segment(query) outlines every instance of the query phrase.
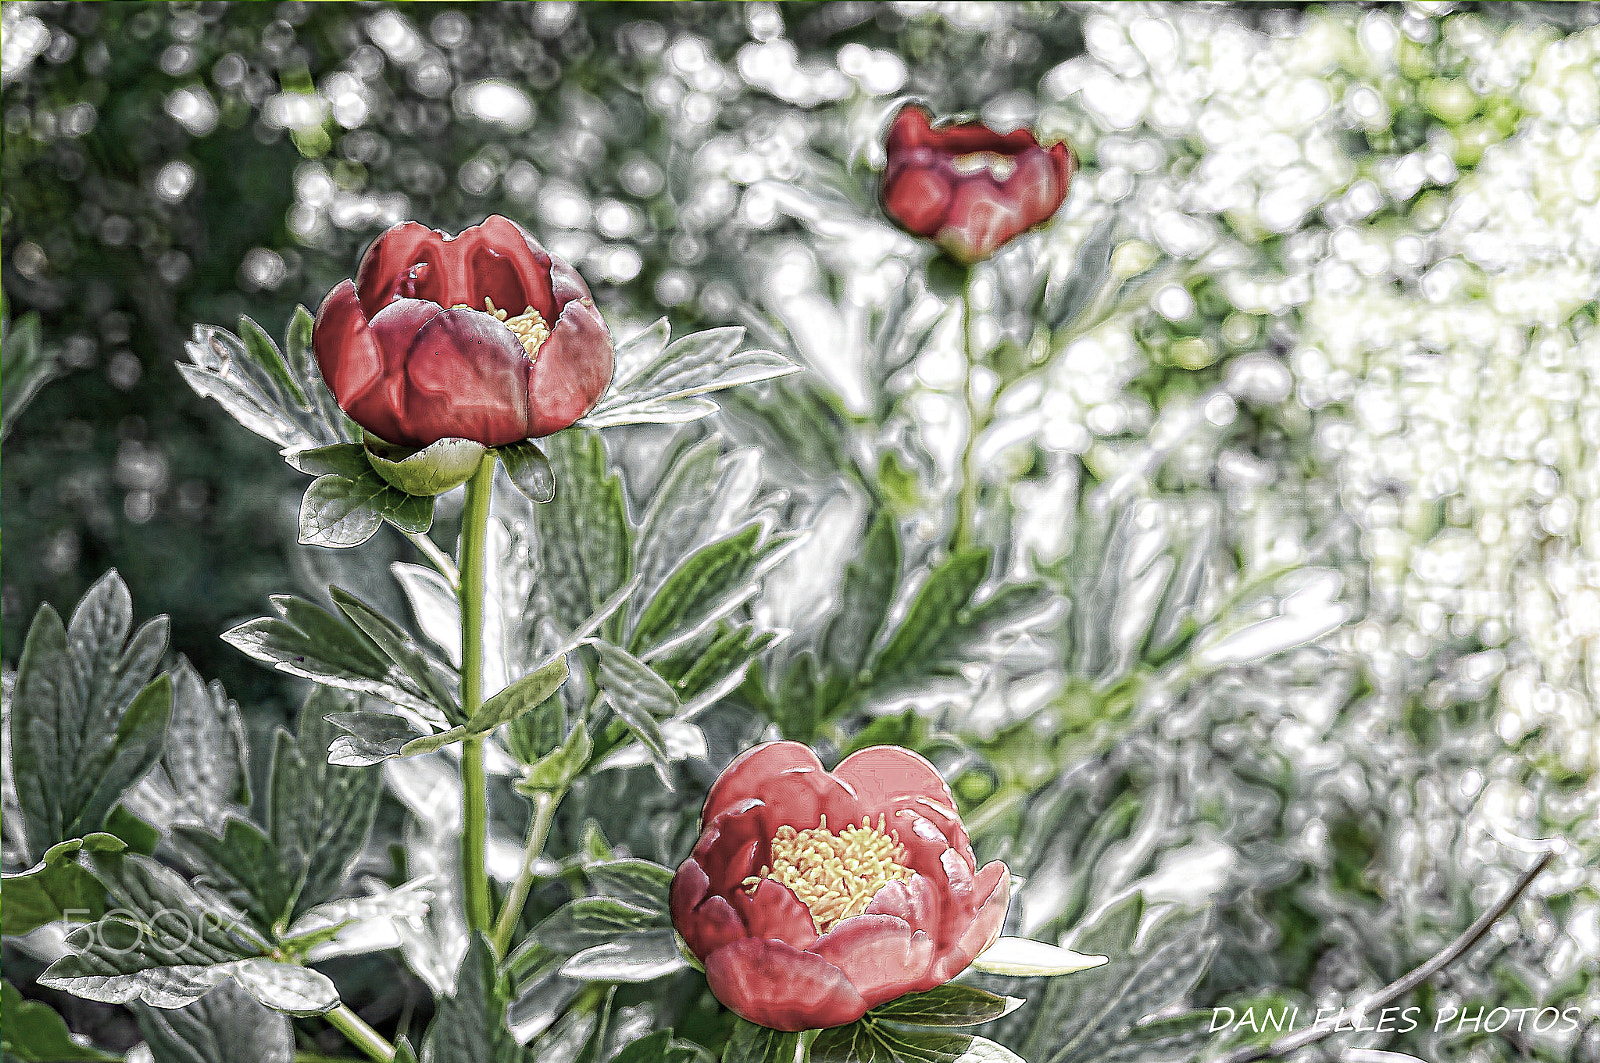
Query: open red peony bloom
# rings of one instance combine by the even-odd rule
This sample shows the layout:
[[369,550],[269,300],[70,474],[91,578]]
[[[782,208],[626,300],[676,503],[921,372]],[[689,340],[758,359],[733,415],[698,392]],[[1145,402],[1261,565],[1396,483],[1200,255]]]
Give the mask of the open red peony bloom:
[[1065,200],[1076,162],[1068,146],[1060,142],[1045,149],[1027,129],[1000,134],[979,123],[934,127],[929,112],[909,103],[896,114],[886,142],[887,162],[880,185],[881,204],[891,219],[911,234],[936,240],[950,255],[967,264],[987,258],[1018,235],[1050,219]]
[[612,339],[581,277],[569,264],[545,250],[527,231],[505,217],[493,216],[453,237],[410,221],[388,229],[366,250],[355,281],[344,280],[329,293],[316,315],[312,346],[326,381],[343,410],[366,430],[392,444],[421,447],[443,438],[466,438],[490,447],[547,435],[570,425],[590,410],[610,382],[613,369]]
[[943,984],[965,969],[998,936],[1009,900],[1009,870],[998,860],[979,869],[948,788],[927,760],[901,747],[883,746],[860,750],[829,774],[806,745],[787,741],[761,745],[737,757],[713,786],[702,813],[702,837],[673,880],[669,903],[675,927],[705,967],[710,989],[731,1010],[754,1023],[789,1032],[848,1024],[882,1002]]

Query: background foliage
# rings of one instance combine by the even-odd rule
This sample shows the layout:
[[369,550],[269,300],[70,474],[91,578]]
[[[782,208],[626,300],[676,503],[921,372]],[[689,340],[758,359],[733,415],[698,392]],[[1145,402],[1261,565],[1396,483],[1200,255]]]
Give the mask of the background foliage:
[[[1552,837],[1567,848],[1505,928],[1418,999],[1430,1006],[1578,1006],[1579,1034],[1432,1032],[1343,1040],[1439,1060],[1600,1059],[1597,882],[1600,659],[1600,32],[1587,5],[1268,6],[985,4],[10,5],[4,8],[5,543],[3,599],[7,686],[40,603],[67,612],[112,565],[128,583],[132,617],[171,616],[175,714],[213,711],[237,737],[237,787],[213,792],[218,809],[256,795],[254,832],[289,854],[265,806],[274,731],[298,717],[305,685],[258,666],[216,637],[289,591],[324,599],[329,581],[431,635],[417,592],[385,564],[421,560],[390,530],[356,555],[294,545],[301,477],[182,382],[175,368],[192,324],[252,318],[280,337],[297,302],[313,306],[381,227],[412,216],[452,231],[495,211],[517,218],[581,268],[619,339],[666,314],[676,333],[735,323],[810,371],[730,398],[716,418],[687,428],[607,429],[604,451],[558,448],[558,472],[616,484],[619,545],[646,569],[651,508],[680,468],[738,502],[782,556],[729,626],[778,635],[743,682],[698,718],[708,749],[656,773],[628,768],[589,776],[561,808],[549,848],[570,862],[534,901],[546,913],[583,887],[578,869],[622,852],[672,865],[688,850],[700,791],[727,757],[770,727],[835,753],[888,740],[922,749],[952,778],[980,851],[1028,878],[1007,932],[1096,945],[1119,963],[1042,993],[990,1034],[1035,1060],[1192,1059],[1207,1049],[1193,1025],[1123,1027],[1166,1009],[1276,1002],[1312,1009],[1388,981],[1440,948]],[[903,94],[1069,139],[1085,165],[1059,222],[986,268],[977,286],[979,365],[966,364],[953,293],[921,284],[917,248],[875,215],[871,173],[881,117]],[[654,1027],[715,1047],[726,1027],[691,973],[605,995],[550,968],[598,940],[575,928],[518,974],[515,1039],[576,1054],[612,1007],[600,1055]],[[473,1026],[469,986],[446,992],[465,937],[431,915],[401,949],[321,963],[347,1002],[378,1027],[419,1041],[439,997],[440,1032]],[[50,946],[7,936],[6,979],[113,1052],[143,1041],[162,1060],[214,1029],[254,1029],[270,1016],[230,984],[181,1012],[93,1005],[32,984]],[[355,867],[375,891],[399,887],[443,846],[430,760],[386,772]],[[251,1034],[274,1051],[341,1050],[316,1019]],[[507,556],[550,548],[531,506],[506,493]],[[971,543],[948,550],[962,490],[977,502]],[[20,806],[6,805],[8,873],[45,855],[9,844]],[[499,832],[515,847],[523,807],[507,789]],[[452,496],[444,497],[434,538],[452,542]],[[295,919],[333,893],[284,900]],[[54,369],[23,415],[12,405]],[[24,1006],[7,985],[6,1031]]]

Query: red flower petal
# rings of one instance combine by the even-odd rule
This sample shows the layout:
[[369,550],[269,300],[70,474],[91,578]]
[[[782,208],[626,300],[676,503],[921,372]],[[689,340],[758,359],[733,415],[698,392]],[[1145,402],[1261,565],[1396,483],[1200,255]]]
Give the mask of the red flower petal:
[[369,320],[397,298],[414,298],[427,300],[443,306],[451,305],[446,285],[445,234],[412,221],[407,221],[387,229],[369,246],[362,258],[355,283],[363,310]]
[[705,831],[695,848],[693,856],[711,880],[708,893],[728,895],[770,859],[770,843],[776,828],[770,809],[760,800],[751,800],[734,806],[719,815]]
[[528,396],[530,415],[528,436],[542,437],[564,429],[589,412],[610,383],[614,367],[613,346],[607,326],[585,293],[585,297],[568,301],[554,324],[550,335],[538,350],[528,380]]
[[406,359],[407,390],[403,438],[389,441],[419,447],[452,436],[472,439],[486,446],[499,446],[528,437],[527,376],[530,366],[526,353],[514,334],[495,318],[478,310],[452,309],[436,313],[416,333]]
[[692,952],[702,960],[729,944],[748,937],[745,926],[734,909],[725,897],[712,895],[708,897],[693,909],[683,921],[675,924]]
[[899,806],[917,797],[923,797],[953,809],[956,803],[949,788],[932,764],[916,752],[897,746],[875,746],[861,750],[844,759],[833,771],[835,777],[851,785],[864,806],[877,807]]
[[552,268],[557,261],[570,270],[566,264],[549,253],[529,232],[513,221],[498,215],[491,215],[479,225],[470,227],[446,244],[446,254],[450,256],[452,297],[477,309],[483,309],[485,298],[493,300],[495,306],[515,316],[531,305],[549,323],[561,312],[561,302],[552,295]]
[[985,898],[968,925],[955,940],[953,945],[934,962],[931,972],[939,985],[957,976],[997,939],[1002,928],[1009,903],[1010,875],[1004,863],[996,861],[985,866],[979,874],[977,894]]
[[941,153],[955,155],[986,151],[1006,155],[1015,154],[1038,146],[1037,140],[1030,131],[1021,129],[1001,134],[978,122],[934,126],[929,111],[909,103],[898,112],[892,124],[886,143],[887,152],[891,156],[896,152],[920,147],[931,148]]
[[732,891],[729,898],[752,937],[782,941],[799,949],[809,948],[819,937],[811,912],[788,887],[772,879],[761,879],[753,893],[741,888]]
[[379,383],[384,369],[383,355],[377,339],[371,333],[354,284],[346,279],[331,290],[318,309],[313,330],[313,349],[324,379],[337,401],[344,407],[360,398]]
[[802,951],[782,942],[748,937],[720,948],[705,961],[707,981],[721,1003],[751,1022],[786,1032],[844,1025],[859,1018],[868,1010],[865,1001],[842,972],[814,953]]
[[920,874],[914,874],[910,880],[890,882],[874,895],[864,914],[878,914],[894,916],[903,920],[913,929],[932,931],[937,929],[938,900],[927,877]]
[[669,889],[669,908],[674,925],[679,925],[704,898],[709,890],[709,878],[695,858],[691,857],[682,863],[675,874]]
[[912,991],[926,981],[934,954],[934,944],[926,933],[913,930],[905,921],[889,915],[864,914],[843,920],[814,944],[809,951],[823,958],[843,972],[865,1001],[868,1008]]
[[722,810],[746,798],[759,798],[772,809],[779,822],[804,830],[817,826],[821,815],[826,814],[834,830],[860,820],[863,811],[852,790],[825,771],[810,748],[798,742],[782,741],[757,746],[736,758],[713,785],[702,813],[702,825],[708,824]]
[[885,172],[882,187],[882,204],[886,213],[907,231],[922,237],[931,237],[937,233],[944,222],[952,195],[951,182],[938,166],[928,165],[925,159],[893,164]]

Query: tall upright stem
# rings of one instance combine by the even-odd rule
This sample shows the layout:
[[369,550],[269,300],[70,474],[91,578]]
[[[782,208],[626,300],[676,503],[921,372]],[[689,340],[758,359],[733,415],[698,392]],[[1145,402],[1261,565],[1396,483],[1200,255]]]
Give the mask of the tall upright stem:
[[963,394],[968,416],[968,433],[961,457],[959,472],[960,481],[955,524],[952,534],[952,549],[963,549],[971,544],[978,498],[978,475],[975,459],[978,438],[986,425],[986,414],[980,409],[973,390],[973,379],[975,366],[975,349],[971,287],[971,271],[962,289],[962,314],[963,348],[967,365]]
[[[483,649],[483,606],[486,540],[496,456],[492,451],[487,453],[467,485],[459,554],[462,659],[460,691],[462,710],[469,719],[482,705]],[[488,881],[485,863],[487,819],[483,738],[475,735],[462,742],[461,777],[463,792],[462,868],[467,922],[471,929],[488,933],[492,922]]]

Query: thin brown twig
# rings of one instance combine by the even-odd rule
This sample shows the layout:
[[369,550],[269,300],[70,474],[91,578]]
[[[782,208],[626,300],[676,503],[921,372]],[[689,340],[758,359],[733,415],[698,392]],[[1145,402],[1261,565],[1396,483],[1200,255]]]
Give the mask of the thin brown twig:
[[[1554,857],[1554,851],[1547,851],[1513,886],[1498,903],[1486,911],[1450,945],[1414,970],[1349,1009],[1359,1016],[1376,1009],[1380,1010],[1406,994],[1461,957],[1483,938],[1497,921],[1507,913]],[[1267,1044],[1242,1046],[1215,1059],[1210,1063],[1254,1063],[1259,1060],[1283,1056],[1315,1043],[1339,1031],[1337,1022],[1326,1026],[1315,1025]]]

